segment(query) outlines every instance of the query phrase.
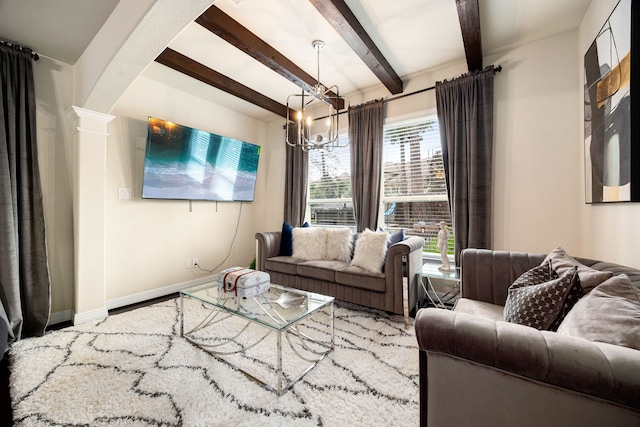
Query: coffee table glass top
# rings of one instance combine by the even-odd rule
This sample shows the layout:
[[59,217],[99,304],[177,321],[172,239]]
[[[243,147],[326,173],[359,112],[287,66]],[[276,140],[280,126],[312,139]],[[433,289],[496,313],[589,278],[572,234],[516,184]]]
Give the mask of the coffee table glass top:
[[260,323],[273,329],[279,330],[284,329],[317,310],[333,303],[334,297],[284,287],[280,285],[271,284],[269,291],[252,297],[244,298],[237,297],[232,293],[226,293],[219,289],[216,281],[214,281],[180,291],[182,295],[188,296],[231,313],[236,314]]

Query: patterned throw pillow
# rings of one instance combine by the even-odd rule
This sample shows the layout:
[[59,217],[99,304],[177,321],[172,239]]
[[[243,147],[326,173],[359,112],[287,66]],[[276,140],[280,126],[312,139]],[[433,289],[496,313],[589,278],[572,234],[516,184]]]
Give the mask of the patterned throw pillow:
[[559,278],[536,284],[531,284],[523,286],[511,286],[508,291],[508,295],[504,310],[504,319],[509,322],[530,326],[540,330],[549,330],[553,326],[557,326],[556,321],[562,314],[567,297],[574,287],[579,285],[577,268],[573,267]]
[[581,284],[580,276],[580,272],[577,271],[575,283],[570,289],[564,302],[561,310],[559,314],[550,327],[549,330],[556,331],[565,318],[569,312],[575,305],[585,294],[585,293]]
[[524,273],[517,279],[514,282],[511,286],[511,288],[517,288],[540,284],[557,278],[559,277],[553,268],[550,261],[546,261],[539,266],[533,268]]

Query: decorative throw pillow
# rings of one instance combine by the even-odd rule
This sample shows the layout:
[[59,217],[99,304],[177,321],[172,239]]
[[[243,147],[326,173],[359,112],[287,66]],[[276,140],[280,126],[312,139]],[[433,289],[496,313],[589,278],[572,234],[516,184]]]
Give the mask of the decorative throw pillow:
[[384,262],[387,249],[387,244],[388,234],[385,232],[377,232],[367,229],[361,233],[356,242],[353,259],[351,265],[360,267],[368,271],[375,273],[381,273]]
[[326,259],[326,229],[322,228],[312,228],[298,227],[293,229],[293,248],[292,257],[308,260],[319,260]]
[[550,261],[542,262],[544,263],[531,269],[524,273],[514,281],[510,288],[517,288],[540,284],[555,279],[559,277],[553,269]]
[[[290,224],[288,222],[284,222],[282,228],[280,246],[278,256],[292,256],[293,248],[292,250],[293,242],[293,235],[292,235],[294,227]],[[302,227],[309,227],[308,222],[305,222]]]
[[390,235],[387,244],[387,249],[391,247],[393,244],[401,242],[405,240],[405,236],[404,229],[401,229],[396,232]]
[[593,341],[608,343],[640,350],[640,290],[634,287],[625,273],[610,278],[595,288],[575,305],[560,325],[557,331],[560,334],[576,336]]
[[331,260],[337,260],[347,262],[349,262],[351,258],[352,247],[350,230],[347,228],[328,228],[326,231],[326,259]]
[[577,277],[574,284],[569,291],[565,299],[561,310],[559,314],[550,326],[549,330],[556,331],[568,314],[577,303],[585,294],[581,284],[578,271]]
[[613,276],[613,272],[595,270],[579,262],[567,254],[563,248],[559,247],[555,249],[545,257],[544,262],[551,260],[554,270],[560,275],[573,267],[577,267],[580,280],[584,292],[588,292],[604,281]]
[[558,278],[542,283],[519,287],[509,287],[508,295],[504,310],[504,319],[509,322],[530,326],[540,330],[549,330],[563,310],[564,304],[568,294],[574,286],[579,285],[576,266]]

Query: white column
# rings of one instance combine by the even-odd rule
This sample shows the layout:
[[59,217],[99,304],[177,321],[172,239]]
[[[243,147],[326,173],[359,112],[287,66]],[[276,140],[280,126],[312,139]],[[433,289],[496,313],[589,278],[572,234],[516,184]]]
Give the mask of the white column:
[[74,240],[74,324],[104,318],[108,315],[105,296],[106,272],[106,194],[107,126],[114,116],[73,106],[68,112],[72,126],[73,208]]

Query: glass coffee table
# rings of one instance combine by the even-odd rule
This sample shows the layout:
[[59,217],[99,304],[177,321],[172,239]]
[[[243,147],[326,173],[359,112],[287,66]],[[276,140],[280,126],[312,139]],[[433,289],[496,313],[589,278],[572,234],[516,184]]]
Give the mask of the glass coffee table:
[[330,352],[334,349],[334,298],[318,294],[271,284],[269,291],[253,297],[245,298],[237,297],[232,293],[226,293],[219,289],[215,281],[180,291],[180,336],[241,372],[267,389],[282,395],[288,390]]

